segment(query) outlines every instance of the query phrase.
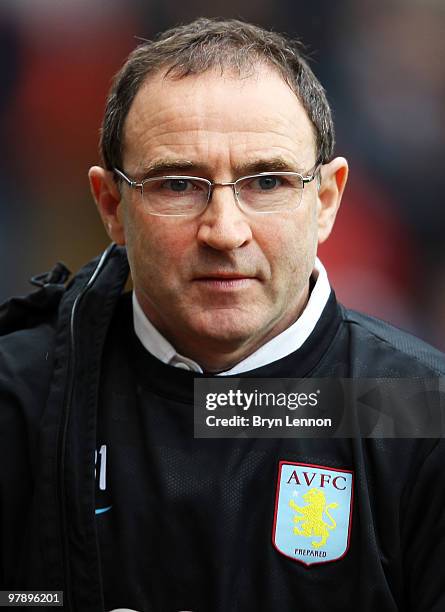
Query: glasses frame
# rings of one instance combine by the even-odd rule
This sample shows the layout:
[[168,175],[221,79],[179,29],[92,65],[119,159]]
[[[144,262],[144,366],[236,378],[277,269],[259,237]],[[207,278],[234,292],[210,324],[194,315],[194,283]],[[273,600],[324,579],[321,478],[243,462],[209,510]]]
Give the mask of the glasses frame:
[[191,176],[187,175],[169,175],[146,178],[141,181],[137,181],[129,177],[122,171],[114,166],[113,171],[132,188],[139,189],[143,198],[145,184],[151,182],[162,180],[197,180],[207,185],[208,189],[207,196],[207,200],[201,211],[194,213],[186,213],[170,214],[158,213],[148,210],[147,213],[156,216],[174,217],[178,216],[183,217],[193,217],[202,214],[207,208],[212,197],[213,191],[216,186],[224,187],[228,186],[232,187],[233,192],[236,203],[241,211],[245,213],[260,214],[276,214],[285,211],[256,211],[251,208],[245,207],[239,199],[239,195],[240,191],[235,188],[244,180],[265,176],[294,176],[299,178],[302,183],[301,198],[295,210],[300,206],[303,194],[304,186],[315,179],[322,163],[317,161],[310,174],[305,176],[297,172],[277,171],[263,172],[245,176],[239,178],[235,181],[229,182],[214,182],[202,177]]

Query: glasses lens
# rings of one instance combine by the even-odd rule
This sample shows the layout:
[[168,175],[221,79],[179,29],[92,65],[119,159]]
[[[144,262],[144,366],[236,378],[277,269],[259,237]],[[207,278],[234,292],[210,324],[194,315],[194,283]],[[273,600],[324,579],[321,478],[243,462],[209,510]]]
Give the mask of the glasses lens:
[[205,208],[207,203],[209,187],[207,182],[197,178],[176,176],[178,177],[165,177],[157,179],[149,179],[143,183],[142,194],[144,203],[148,212],[163,216],[185,216],[197,214]]
[[237,191],[239,200],[242,205],[256,212],[276,212],[289,210],[293,210],[298,207],[301,201],[303,186],[303,182],[300,176],[296,174],[276,173],[271,173],[252,176],[241,180],[237,184]]

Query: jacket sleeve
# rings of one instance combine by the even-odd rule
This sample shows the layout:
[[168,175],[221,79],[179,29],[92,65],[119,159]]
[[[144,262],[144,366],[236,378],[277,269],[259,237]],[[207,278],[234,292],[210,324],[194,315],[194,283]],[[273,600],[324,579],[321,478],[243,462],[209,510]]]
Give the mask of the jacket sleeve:
[[32,469],[26,424],[24,420],[19,398],[13,394],[0,375],[0,589],[5,589],[13,585],[14,578],[20,561],[21,552],[24,545],[23,538],[27,528],[28,516],[31,508],[32,494]]
[[402,530],[402,538],[404,549],[404,572],[406,579],[406,598],[409,612],[443,612],[445,608],[445,482],[444,474],[445,458],[445,441],[442,437],[435,445],[431,451],[425,458],[417,473],[412,475],[404,497],[400,511],[405,517]]
[[0,585],[2,589],[14,586],[20,589],[20,584],[15,585],[15,579],[26,555],[27,537],[30,527],[36,473],[38,469],[37,452],[39,441],[39,425],[44,409],[53,367],[52,358],[52,335],[47,324],[35,328],[18,330],[0,337]]

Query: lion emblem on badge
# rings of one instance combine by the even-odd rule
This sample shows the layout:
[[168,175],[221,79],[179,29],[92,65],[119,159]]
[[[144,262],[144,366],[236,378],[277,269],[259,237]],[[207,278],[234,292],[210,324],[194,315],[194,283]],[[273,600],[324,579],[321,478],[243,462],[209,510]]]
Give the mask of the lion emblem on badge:
[[[318,536],[322,539],[310,542],[314,548],[319,548],[325,545],[330,534],[329,532],[335,529],[337,524],[329,512],[330,509],[334,509],[338,507],[338,503],[334,502],[327,505],[324,492],[316,488],[311,488],[303,496],[304,501],[308,504],[300,508],[291,498],[288,505],[297,513],[294,518],[296,525],[293,529],[294,534],[304,536]],[[326,522],[323,518],[324,513],[331,523]]]

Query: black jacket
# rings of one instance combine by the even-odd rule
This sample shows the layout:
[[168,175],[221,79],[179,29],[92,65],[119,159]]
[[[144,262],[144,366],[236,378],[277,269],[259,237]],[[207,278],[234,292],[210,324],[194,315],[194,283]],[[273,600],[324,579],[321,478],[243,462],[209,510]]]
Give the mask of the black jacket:
[[[124,249],[112,245],[103,255],[86,266],[65,286],[66,274],[62,266],[37,280],[42,286],[28,297],[12,299],[0,309],[0,589],[64,590],[65,610],[87,612],[104,611],[104,589],[94,504],[95,500],[94,459],[100,378],[104,362],[104,347],[129,270]],[[393,552],[398,561],[393,565],[380,552],[381,576],[369,576],[370,582],[381,581],[390,594],[380,610],[445,611],[445,573],[443,562],[445,550],[445,486],[442,471],[445,460],[443,440],[406,440],[404,445],[392,447],[379,440],[355,441],[356,483],[361,534],[356,539],[370,539],[377,551],[381,533],[391,530],[391,541],[401,548]],[[320,337],[318,350],[323,357],[312,363],[303,346],[301,355],[309,368],[297,376],[388,377],[398,378],[444,376],[445,368],[443,356],[427,345],[374,319],[335,306],[335,322]],[[400,491],[385,509],[385,496],[392,488]],[[350,609],[373,610],[363,601],[354,601]],[[269,604],[254,609],[287,610],[282,604]],[[401,481],[393,484],[391,478],[401,465]],[[236,610],[251,610],[248,602]],[[327,593],[322,601],[329,602],[331,595]],[[330,610],[337,610],[334,597]],[[162,606],[146,609],[169,610]],[[248,375],[262,375],[261,369]],[[376,587],[371,583],[369,593]]]

